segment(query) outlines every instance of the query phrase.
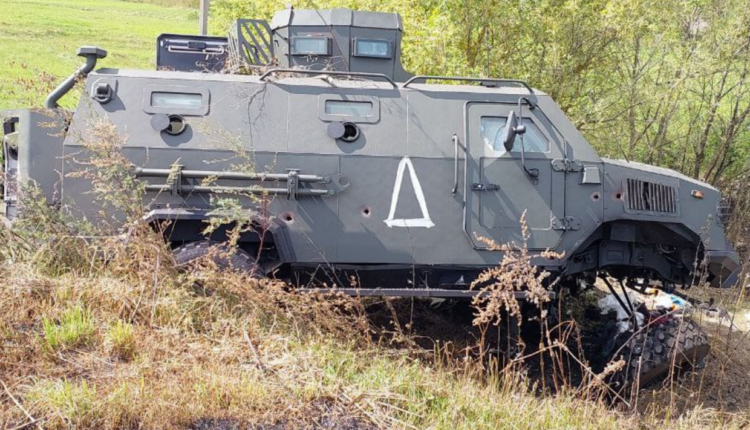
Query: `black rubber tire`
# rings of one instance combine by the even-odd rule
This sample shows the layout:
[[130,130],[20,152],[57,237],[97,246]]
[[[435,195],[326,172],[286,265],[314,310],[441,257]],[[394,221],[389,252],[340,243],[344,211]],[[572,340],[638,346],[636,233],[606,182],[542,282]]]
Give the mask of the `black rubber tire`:
[[208,258],[221,269],[226,269],[250,273],[253,278],[263,278],[260,267],[255,262],[255,258],[245,251],[239,248],[231,249],[225,244],[213,241],[204,240],[185,244],[173,249],[173,253],[178,269],[184,271],[188,270],[191,265],[199,262],[203,259]]
[[639,389],[658,378],[669,374],[674,364],[674,371],[682,371],[691,369],[699,365],[710,352],[710,346],[708,337],[695,322],[686,318],[673,318],[665,323],[655,324],[648,328],[646,333],[639,334],[631,338],[625,345],[615,359],[620,358],[626,359],[627,366],[616,374],[612,379],[614,389],[631,388],[635,385]]

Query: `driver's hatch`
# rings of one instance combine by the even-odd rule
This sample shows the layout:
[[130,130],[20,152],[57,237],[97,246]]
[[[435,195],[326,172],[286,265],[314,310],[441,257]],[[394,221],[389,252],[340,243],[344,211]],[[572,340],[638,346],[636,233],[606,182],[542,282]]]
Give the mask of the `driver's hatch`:
[[513,241],[520,246],[522,242],[521,218],[524,212],[529,234],[528,247],[532,249],[555,249],[563,232],[565,185],[564,172],[553,171],[551,160],[563,157],[564,140],[538,107],[530,111],[526,105],[523,110],[523,119],[519,121],[527,130],[523,137],[525,149],[525,170],[521,157],[522,136],[516,136],[512,152],[506,152],[502,142],[502,135],[509,112],[518,109],[518,104],[471,102],[466,105],[467,112],[466,198],[465,229],[476,249],[487,249],[487,244],[478,237],[490,238],[499,245]]

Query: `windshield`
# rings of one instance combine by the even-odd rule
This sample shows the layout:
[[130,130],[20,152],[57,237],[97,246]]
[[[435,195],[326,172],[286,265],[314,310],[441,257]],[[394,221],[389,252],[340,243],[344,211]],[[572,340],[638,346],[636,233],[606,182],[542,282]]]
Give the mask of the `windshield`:
[[[481,135],[483,140],[491,149],[499,154],[507,152],[504,147],[502,140],[502,136],[506,125],[507,117],[481,117]],[[523,142],[526,152],[537,153],[549,152],[549,143],[537,126],[528,118],[524,118],[521,124],[526,127],[526,132],[523,136]],[[521,153],[521,136],[517,136],[512,153]]]

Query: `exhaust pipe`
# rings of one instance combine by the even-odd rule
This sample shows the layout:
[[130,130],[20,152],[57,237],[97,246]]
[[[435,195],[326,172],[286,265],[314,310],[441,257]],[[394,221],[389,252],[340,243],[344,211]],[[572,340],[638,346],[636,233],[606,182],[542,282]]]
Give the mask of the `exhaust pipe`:
[[98,59],[106,58],[107,54],[106,50],[101,49],[93,46],[82,46],[77,51],[77,55],[86,59],[86,62],[49,94],[45,100],[45,108],[50,109],[54,109],[58,108],[57,101],[71,90],[79,78],[86,77],[95,67]]

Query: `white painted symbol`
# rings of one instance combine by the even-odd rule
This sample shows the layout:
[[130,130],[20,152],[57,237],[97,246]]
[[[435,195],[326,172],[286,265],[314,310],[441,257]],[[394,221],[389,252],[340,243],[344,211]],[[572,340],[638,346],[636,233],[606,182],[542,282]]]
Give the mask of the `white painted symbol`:
[[[435,225],[430,218],[423,191],[411,160],[407,157],[404,157],[399,164],[393,192],[389,215],[385,222],[390,227],[420,227],[429,228]],[[403,178],[404,170],[408,167],[410,173],[410,177],[422,214],[422,218],[400,219],[394,219]]]

